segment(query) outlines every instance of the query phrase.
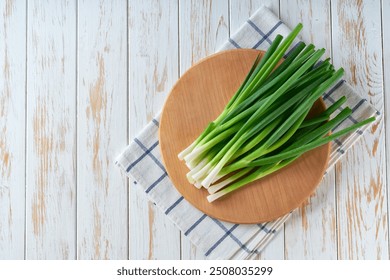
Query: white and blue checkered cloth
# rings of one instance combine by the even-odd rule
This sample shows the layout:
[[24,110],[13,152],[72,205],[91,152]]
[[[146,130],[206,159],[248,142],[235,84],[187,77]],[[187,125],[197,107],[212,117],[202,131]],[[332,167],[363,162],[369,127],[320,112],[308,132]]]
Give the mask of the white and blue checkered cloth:
[[[117,164],[134,182],[138,187],[143,189],[150,200],[154,202],[176,225],[208,259],[249,259],[255,257],[273,238],[279,229],[291,214],[282,217],[274,221],[266,223],[249,225],[228,223],[210,217],[199,211],[183,198],[172,184],[162,163],[158,140],[159,114],[146,126],[117,159]],[[240,48],[267,49],[277,34],[285,36],[290,33],[290,29],[277,18],[271,11],[264,7],[260,9],[222,46],[221,50]],[[360,97],[354,91],[345,81],[341,81],[329,91],[322,96],[328,106],[344,94],[348,100],[346,106],[352,107],[353,114],[339,126],[337,130],[379,113]],[[367,126],[333,142],[328,170],[333,166],[361,135]]]

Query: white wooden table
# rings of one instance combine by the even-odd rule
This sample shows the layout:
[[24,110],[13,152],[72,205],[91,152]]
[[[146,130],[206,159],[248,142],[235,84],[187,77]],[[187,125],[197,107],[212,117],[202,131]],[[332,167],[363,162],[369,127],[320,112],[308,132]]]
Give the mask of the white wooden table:
[[389,259],[389,191],[387,182],[390,165],[385,159],[390,156],[390,128],[386,113],[389,109],[390,76],[383,74],[390,71],[390,1],[370,0],[311,0],[242,0],[159,0],[103,0],[99,1],[85,0],[49,1],[0,0],[0,180],[0,259],[202,259],[201,255],[155,205],[147,201],[144,194],[114,166],[114,158],[160,109],[172,85],[193,63],[215,51],[256,9],[265,4],[291,26],[303,21],[302,39],[326,48],[335,65],[346,68],[346,80],[385,115],[349,152],[322,183],[308,205],[295,212],[275,239],[259,257],[263,259]]

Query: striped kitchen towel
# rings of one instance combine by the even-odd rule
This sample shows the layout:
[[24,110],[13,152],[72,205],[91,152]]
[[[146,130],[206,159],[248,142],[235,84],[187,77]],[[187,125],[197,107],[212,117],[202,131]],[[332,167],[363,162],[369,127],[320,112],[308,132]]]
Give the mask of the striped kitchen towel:
[[[143,189],[149,199],[155,203],[176,225],[208,259],[249,259],[255,257],[273,238],[285,221],[290,217],[291,213],[274,221],[258,224],[233,224],[209,217],[195,208],[182,197],[172,184],[162,163],[158,140],[159,118],[159,114],[146,126],[117,159],[117,164],[134,182],[138,187]],[[267,49],[277,34],[285,36],[290,33],[290,29],[277,18],[271,11],[264,7],[259,9],[222,47],[221,50],[240,48]],[[351,107],[354,113],[335,130],[341,129],[351,124],[379,113],[364,99],[360,98],[345,81],[341,81],[322,96],[327,106],[345,94],[348,100],[345,106]],[[345,152],[362,134],[367,127],[363,127],[359,130],[343,137],[332,143],[332,147],[328,170],[340,159]]]

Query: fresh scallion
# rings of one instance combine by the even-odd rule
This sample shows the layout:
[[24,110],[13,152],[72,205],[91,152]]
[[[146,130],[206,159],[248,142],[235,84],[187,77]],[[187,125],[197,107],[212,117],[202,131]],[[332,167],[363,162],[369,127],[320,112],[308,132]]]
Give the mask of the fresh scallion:
[[[342,97],[320,114],[310,119],[307,116],[314,103],[341,78],[344,72],[342,68],[335,70],[329,59],[320,60],[325,51],[324,49],[315,50],[314,45],[297,44],[294,48],[277,67],[285,52],[289,49],[302,28],[302,24],[298,24],[294,30],[283,40],[283,36],[277,35],[268,50],[261,58],[257,57],[243,82],[219,116],[206,127],[199,137],[178,155],[179,159],[184,160],[190,170],[187,175],[189,182],[199,188],[203,186],[209,191],[208,201],[212,202],[252,182],[279,170],[293,162],[303,154],[338,138],[374,121],[374,117],[359,122],[331,134],[331,131],[352,114],[352,110],[348,107],[341,109],[347,98]],[[341,110],[338,114],[334,114],[337,110]]]

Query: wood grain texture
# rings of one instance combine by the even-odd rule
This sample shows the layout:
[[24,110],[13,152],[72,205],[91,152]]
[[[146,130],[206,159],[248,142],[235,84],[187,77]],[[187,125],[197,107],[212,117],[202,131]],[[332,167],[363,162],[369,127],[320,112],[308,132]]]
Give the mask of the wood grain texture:
[[77,159],[77,225],[78,259],[128,259],[128,190],[127,179],[114,164],[115,157],[127,143],[127,5],[125,1],[78,1],[78,97],[77,142],[78,146]]
[[[228,39],[229,33],[229,12],[228,1],[218,1],[204,0],[200,1],[188,0],[183,1],[179,1],[179,44],[180,60],[179,62],[180,76],[195,63],[208,55],[213,53]],[[187,259],[203,259],[204,255],[198,252],[191,244],[183,234],[181,234],[182,258]]]
[[279,0],[230,0],[229,12],[230,24],[230,35],[234,34],[246,21],[247,19],[261,7],[264,6],[271,10],[275,15],[279,16],[280,6]]
[[[285,225],[285,259],[337,259],[337,253],[336,222],[335,179],[335,171],[333,169],[328,172],[313,196],[308,201],[304,206],[294,212],[290,220]],[[325,58],[331,56],[331,43],[330,4],[329,0],[319,1],[283,0],[281,2],[280,18],[287,24],[292,27],[301,22],[304,27],[300,34],[303,41],[312,43],[318,48],[326,48]]]
[[[263,5],[267,7],[274,13],[279,16],[279,1],[269,0],[231,0],[229,9],[230,13],[229,21],[230,27],[230,34],[234,34],[245,21],[258,9]],[[284,225],[280,230],[280,231],[276,238],[267,246],[263,250],[258,256],[254,256],[255,259],[270,259],[275,260],[280,259],[284,259]]]
[[[336,184],[338,243],[338,259],[389,259],[388,240],[386,182],[385,140],[383,119],[379,118],[378,122],[360,139],[337,165]],[[345,78],[357,91],[379,110],[384,111],[382,80],[383,71],[382,66],[381,18],[380,1],[337,1],[332,3],[333,62],[337,66],[343,66],[346,71]]]
[[[386,181],[385,181],[387,188],[387,214],[388,222],[387,220],[388,230],[388,240],[390,240],[390,234],[389,230],[390,220],[389,209],[390,211],[390,193],[389,184],[390,164],[387,162],[390,157],[390,150],[388,145],[390,137],[390,119],[388,113],[390,109],[390,75],[383,74],[383,86],[384,106],[384,110],[381,112],[384,114],[385,136],[386,160]],[[388,16],[390,13],[390,1],[382,1],[381,11],[382,31],[382,43],[383,67],[383,73],[389,73],[390,69],[390,17]],[[390,253],[390,241],[389,242],[389,255]]]
[[76,255],[76,182],[75,174],[76,154],[76,131],[75,127],[76,115],[76,52],[76,1],[59,2],[47,1],[32,1],[28,3],[27,70],[27,166],[26,180],[27,182],[26,199],[26,259],[73,259]]
[[[388,97],[390,82],[388,73],[390,60],[390,1],[372,0],[305,1],[301,0],[202,0],[88,1],[84,0],[48,1],[4,0],[0,4],[0,146],[0,259],[72,259],[76,258],[187,259],[202,259],[203,255],[183,236],[160,209],[148,201],[144,193],[131,181],[126,199],[127,180],[112,166],[112,160],[161,108],[167,94],[178,77],[195,62],[214,51],[262,5],[266,5],[290,25],[304,21],[303,39],[325,47],[333,53],[334,64],[345,67],[347,81],[383,113],[381,118],[338,164],[334,174],[329,174],[307,206],[294,214],[287,224],[256,259],[389,259],[389,202],[388,177],[390,166],[386,160],[390,155],[388,145],[390,137],[387,113],[390,107]],[[129,109],[127,122],[125,117],[127,105]],[[130,135],[126,141],[126,125]],[[128,96],[124,95],[127,80]]]
[[202,0],[202,1],[189,0],[187,1],[181,1],[179,14],[180,20],[180,75],[182,75],[188,68],[201,59],[215,52],[228,38],[228,5],[223,1]]
[[0,6],[0,70],[2,74],[0,81],[0,259],[24,259],[25,189],[25,85],[26,79],[25,75],[26,65],[26,18],[25,1],[1,1]]
[[[129,35],[129,96],[130,100],[129,125],[130,139],[134,138],[139,131],[160,111],[166,95],[178,77],[178,1],[148,1],[129,1],[128,31]],[[151,203],[147,199],[144,193],[139,192],[135,183],[130,181],[130,259],[180,259],[180,232],[164,214]]]

